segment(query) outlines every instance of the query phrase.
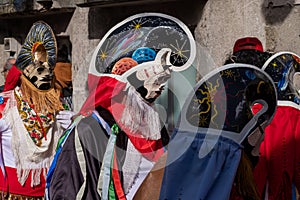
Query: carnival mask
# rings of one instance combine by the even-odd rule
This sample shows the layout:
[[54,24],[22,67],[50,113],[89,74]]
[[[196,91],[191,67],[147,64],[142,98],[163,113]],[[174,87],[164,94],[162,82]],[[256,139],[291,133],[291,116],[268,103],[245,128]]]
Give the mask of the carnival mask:
[[52,81],[54,76],[53,73],[53,69],[48,66],[47,62],[41,63],[37,62],[39,63],[34,63],[29,65],[29,66],[24,69],[23,73],[33,85],[37,88],[41,90],[46,90],[50,89],[52,85]]
[[164,84],[170,79],[172,70],[171,67],[172,66],[169,62],[171,50],[167,48],[162,48],[157,54],[154,61],[145,62],[134,67],[123,74],[123,78],[127,79],[128,82],[133,86],[134,86],[144,99],[151,103],[160,95],[164,87]]
[[37,21],[39,22],[34,23],[29,32],[21,49],[16,61],[16,64],[19,69],[23,71],[24,76],[38,89],[43,90],[49,90],[52,86],[52,81],[54,77],[53,71],[56,61],[57,46],[56,42],[55,35],[49,25],[42,21]]

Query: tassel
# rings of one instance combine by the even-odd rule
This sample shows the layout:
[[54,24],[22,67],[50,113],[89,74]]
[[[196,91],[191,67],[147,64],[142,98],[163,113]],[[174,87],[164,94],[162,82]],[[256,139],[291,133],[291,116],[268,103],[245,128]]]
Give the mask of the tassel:
[[251,163],[249,159],[244,151],[242,151],[241,161],[240,161],[235,178],[236,190],[237,194],[245,199],[250,200],[259,200],[261,199],[253,177],[253,168]]

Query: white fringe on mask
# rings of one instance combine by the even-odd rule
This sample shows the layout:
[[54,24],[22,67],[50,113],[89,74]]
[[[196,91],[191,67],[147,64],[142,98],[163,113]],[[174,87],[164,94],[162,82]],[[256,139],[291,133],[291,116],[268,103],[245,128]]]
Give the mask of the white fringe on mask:
[[161,138],[160,130],[161,132],[161,127],[159,115],[150,105],[145,102],[140,95],[135,89],[134,87],[129,87],[127,95],[125,101],[125,107],[121,117],[120,122],[128,128],[131,132],[131,134],[142,134],[138,137],[143,137],[147,139],[156,140]]

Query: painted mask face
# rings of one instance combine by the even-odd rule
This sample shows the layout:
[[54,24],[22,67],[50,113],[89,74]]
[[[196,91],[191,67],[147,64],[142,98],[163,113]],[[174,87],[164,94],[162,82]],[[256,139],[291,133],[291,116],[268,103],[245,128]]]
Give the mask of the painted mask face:
[[[166,70],[162,69],[162,71],[157,74],[154,75],[145,80],[144,85],[144,86],[147,90],[147,94],[145,97],[145,99],[149,99],[156,98],[160,95],[166,83],[171,76],[171,71],[168,67]],[[139,72],[147,73],[148,70],[145,69],[146,72],[141,71]],[[139,74],[140,73],[137,73],[137,77]]]
[[33,53],[33,63],[28,65],[23,71],[23,73],[35,87],[41,90],[47,90],[51,88],[53,77],[53,68],[49,66],[47,62],[46,63],[47,57],[47,56],[45,48],[42,44],[39,44],[35,49]]
[[29,66],[24,69],[23,73],[33,85],[37,88],[41,90],[47,90],[51,88],[52,82],[54,76],[53,73],[53,69],[48,66],[47,62],[42,63],[39,62],[31,64]]
[[171,78],[172,66],[169,62],[170,54],[171,54],[171,50],[167,48],[163,48],[165,49],[160,50],[157,55],[154,61],[151,61],[140,64],[133,68],[127,71],[123,76],[129,81],[131,85],[133,85],[145,100],[151,103],[157,98],[159,97],[167,81]]

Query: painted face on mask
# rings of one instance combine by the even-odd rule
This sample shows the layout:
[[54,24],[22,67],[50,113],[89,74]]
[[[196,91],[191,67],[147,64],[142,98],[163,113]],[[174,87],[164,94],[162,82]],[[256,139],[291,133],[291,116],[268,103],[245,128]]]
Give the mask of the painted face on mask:
[[33,63],[27,66],[23,71],[23,73],[35,87],[41,90],[47,90],[51,88],[53,77],[54,77],[53,72],[53,68],[49,66],[47,62],[46,63],[47,57],[47,56],[45,48],[43,44],[37,43],[36,44],[33,48],[34,48],[33,57]]
[[146,101],[152,103],[155,99],[159,97],[167,81],[171,78],[172,66],[169,62],[170,58],[171,50],[167,48],[163,48],[165,49],[160,50],[157,55],[154,61],[145,62],[140,64],[124,73],[123,77],[127,79],[131,85],[135,87],[136,89]]
[[29,66],[24,69],[23,73],[33,85],[37,88],[41,90],[47,90],[51,88],[52,82],[54,76],[53,73],[53,69],[48,66],[47,62],[42,63],[39,62],[31,64]]
[[[163,67],[162,66],[158,66],[162,68],[158,73],[154,73],[153,76],[151,76],[146,79],[145,80],[143,86],[147,89],[147,93],[145,97],[145,99],[148,99],[157,98],[161,93],[164,88],[164,86],[168,80],[171,76],[171,71],[169,68],[163,69]],[[156,71],[154,69],[150,67],[147,71],[147,69],[140,71],[137,72],[137,77],[138,77],[142,74],[154,72]]]

